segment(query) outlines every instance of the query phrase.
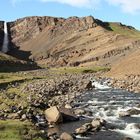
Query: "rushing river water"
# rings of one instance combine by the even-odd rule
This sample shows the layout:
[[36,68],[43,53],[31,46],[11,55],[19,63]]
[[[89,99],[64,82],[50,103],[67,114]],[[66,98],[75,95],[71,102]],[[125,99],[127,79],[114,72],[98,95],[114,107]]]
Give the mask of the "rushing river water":
[[79,96],[78,101],[74,105],[78,107],[76,108],[83,108],[92,112],[92,115],[88,116],[84,116],[86,120],[84,120],[77,122],[66,124],[59,125],[57,129],[60,131],[63,131],[72,132],[77,128],[87,121],[89,119],[96,118],[100,118],[104,119],[111,125],[115,127],[115,129],[101,131],[94,134],[87,138],[79,138],[82,139],[101,140],[119,140],[124,137],[130,137],[134,139],[135,140],[140,140],[140,129],[135,128],[134,125],[136,124],[140,124],[140,115],[134,115],[130,117],[126,117],[120,118],[118,114],[121,111],[123,111],[134,108],[139,109],[135,107],[140,104],[140,95],[138,94],[131,93],[121,90],[109,88],[108,86],[103,86],[96,82],[97,83],[94,83],[96,87],[96,89],[92,91],[86,93],[81,96]]

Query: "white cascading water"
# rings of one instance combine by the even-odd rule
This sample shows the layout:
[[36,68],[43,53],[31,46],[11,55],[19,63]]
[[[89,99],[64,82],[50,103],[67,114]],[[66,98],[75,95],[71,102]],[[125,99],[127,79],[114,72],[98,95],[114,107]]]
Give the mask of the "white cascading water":
[[8,45],[9,41],[8,36],[8,31],[7,24],[8,23],[4,22],[4,39],[2,48],[2,52],[7,53],[8,51]]
[[[138,114],[132,115],[128,117],[119,117],[119,112],[126,112],[129,110],[140,110],[138,106],[140,102],[140,95],[138,94],[133,94],[123,90],[118,89],[114,89],[108,86],[107,82],[104,80],[96,81],[98,80],[92,80],[91,78],[92,84],[95,88],[93,91],[88,92],[79,98],[79,102],[75,103],[78,108],[84,108],[85,110],[90,112],[90,116],[85,115],[84,117],[89,118],[99,118],[104,119],[107,121],[108,125],[108,129],[111,129],[111,133],[110,130],[108,132],[102,131],[102,135],[101,137],[104,137],[104,139],[112,139],[116,140],[120,139],[124,137],[130,137],[134,139],[135,140],[140,140],[140,114]],[[96,140],[100,139],[100,134],[101,133],[97,134],[96,132],[96,139],[94,134],[93,138],[92,135],[90,139],[94,139]],[[113,129],[110,127],[114,127]],[[116,136],[116,138],[113,137]],[[114,132],[115,134],[112,133]]]
[[102,84],[98,83],[100,82],[94,81],[92,82],[92,86],[95,86],[96,89],[110,89],[110,87],[106,85]]

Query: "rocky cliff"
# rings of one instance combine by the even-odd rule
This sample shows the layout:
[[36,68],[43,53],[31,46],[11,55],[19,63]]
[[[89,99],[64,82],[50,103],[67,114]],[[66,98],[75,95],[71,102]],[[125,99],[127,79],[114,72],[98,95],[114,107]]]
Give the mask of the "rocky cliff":
[[57,36],[57,35],[61,35],[66,33],[68,32],[81,31],[89,29],[97,26],[99,21],[96,20],[92,17],[91,16],[82,18],[75,17],[71,17],[67,19],[62,18],[46,17],[48,16],[43,17],[39,17],[35,16],[36,17],[28,17],[16,20],[17,21],[11,22],[9,24],[10,32],[11,36],[11,40],[15,45],[19,46],[25,42],[34,38],[46,28],[46,29],[48,32],[48,36],[49,38],[53,38]]
[[90,66],[97,65],[111,67],[115,65],[120,63],[123,59],[127,59],[133,53],[136,51],[139,51],[140,41],[140,32],[133,27],[124,25],[120,23],[115,23],[103,22],[91,16],[84,17],[78,18],[80,17],[70,17],[66,19],[65,18],[49,17],[46,16],[42,17],[34,16],[32,17],[28,17],[22,18],[12,22],[8,22],[9,37],[11,42],[10,46],[11,50],[9,54],[14,56],[17,58],[24,60],[30,60],[35,61],[39,64],[44,64],[48,66]]

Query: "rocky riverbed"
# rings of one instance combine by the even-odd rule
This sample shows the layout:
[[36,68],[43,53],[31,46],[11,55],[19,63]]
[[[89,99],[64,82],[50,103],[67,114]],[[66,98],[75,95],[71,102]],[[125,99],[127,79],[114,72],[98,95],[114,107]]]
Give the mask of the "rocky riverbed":
[[[133,84],[127,81],[127,77],[125,82],[118,80],[107,78],[101,78],[96,75],[92,73],[82,74],[67,74],[69,73],[59,74],[53,73],[49,74],[48,72],[42,70],[42,71],[38,71],[19,73],[20,74],[29,75],[30,72],[33,75],[38,75],[39,72],[44,77],[46,74],[47,78],[40,79],[39,78],[30,82],[25,83],[22,87],[17,83],[8,86],[7,88],[1,89],[2,93],[1,96],[4,98],[10,98],[14,101],[12,106],[7,104],[7,108],[0,111],[0,118],[5,120],[10,119],[18,119],[22,121],[30,120],[35,126],[39,128],[42,136],[46,138],[55,140],[56,139],[68,140],[75,139],[97,139],[101,140],[105,138],[109,140],[131,140],[131,138],[135,140],[139,140],[139,136],[140,128],[139,126],[140,118],[139,119],[140,111],[139,106],[140,98],[139,94],[130,93],[122,90],[111,88],[111,86],[123,88],[120,86],[117,86],[117,82],[118,83],[124,84],[123,89],[129,87],[129,84],[137,86],[138,89],[139,81],[139,77],[129,76],[129,81],[133,81]],[[7,91],[12,87],[20,90],[20,94],[8,94]],[[126,135],[128,131],[132,135]],[[18,104],[14,103],[18,100]],[[2,106],[5,102],[1,102]]]

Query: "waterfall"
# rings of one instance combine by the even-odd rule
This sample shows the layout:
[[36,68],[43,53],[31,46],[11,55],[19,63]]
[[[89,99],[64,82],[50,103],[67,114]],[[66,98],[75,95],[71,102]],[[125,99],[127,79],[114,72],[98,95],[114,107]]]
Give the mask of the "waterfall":
[[7,24],[8,23],[4,22],[4,39],[2,48],[2,52],[7,53],[8,51],[8,43],[9,45],[8,34]]

